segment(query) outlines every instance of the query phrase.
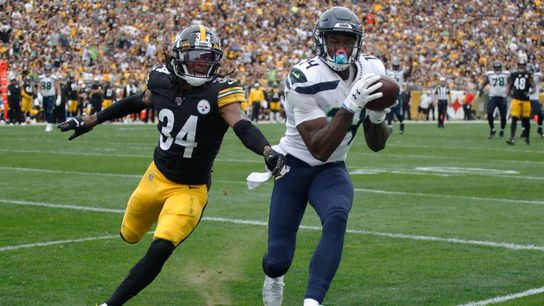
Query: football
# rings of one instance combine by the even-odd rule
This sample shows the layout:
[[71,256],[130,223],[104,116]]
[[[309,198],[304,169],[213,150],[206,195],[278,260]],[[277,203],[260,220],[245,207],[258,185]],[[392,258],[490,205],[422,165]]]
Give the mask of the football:
[[383,110],[392,106],[395,104],[400,91],[400,89],[396,81],[392,78],[382,75],[379,81],[383,84],[381,88],[377,89],[376,93],[377,92],[383,92],[383,97],[368,102],[365,107],[371,110]]

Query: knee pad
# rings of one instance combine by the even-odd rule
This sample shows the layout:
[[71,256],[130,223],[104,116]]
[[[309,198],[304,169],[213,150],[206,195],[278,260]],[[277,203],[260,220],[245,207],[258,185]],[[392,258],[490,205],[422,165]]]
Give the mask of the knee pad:
[[272,265],[268,263],[268,255],[264,255],[263,258],[262,265],[264,273],[268,276],[272,278],[275,278],[286,274],[289,269],[291,262],[286,262],[288,261],[281,263]]

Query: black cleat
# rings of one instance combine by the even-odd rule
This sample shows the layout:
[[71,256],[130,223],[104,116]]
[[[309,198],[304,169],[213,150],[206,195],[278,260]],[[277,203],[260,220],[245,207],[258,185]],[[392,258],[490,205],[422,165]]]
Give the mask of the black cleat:
[[515,145],[515,141],[514,138],[509,138],[511,139],[506,140],[506,143],[509,145]]
[[504,136],[504,131],[502,130],[500,131],[499,132],[499,137],[503,138]]
[[488,139],[494,138],[493,137],[495,136],[496,132],[496,131],[497,130],[493,129],[489,132]]
[[525,137],[525,142],[528,146],[530,144],[530,140],[529,137]]
[[537,132],[538,135],[542,138],[544,138],[543,131],[542,127],[538,127]]

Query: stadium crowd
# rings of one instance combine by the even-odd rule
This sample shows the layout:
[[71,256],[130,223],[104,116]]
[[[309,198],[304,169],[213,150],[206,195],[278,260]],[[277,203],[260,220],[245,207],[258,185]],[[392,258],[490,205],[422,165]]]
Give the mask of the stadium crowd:
[[544,57],[544,29],[543,6],[541,0],[526,1],[464,0],[440,1],[406,0],[374,1],[263,0],[243,1],[239,0],[135,1],[128,0],[114,1],[98,0],[24,1],[0,0],[0,58],[8,61],[10,69],[20,81],[35,82],[47,63],[52,64],[54,72],[62,82],[72,78],[79,83],[81,93],[80,102],[84,103],[91,84],[110,82],[118,94],[115,99],[122,98],[126,84],[144,86],[146,74],[152,66],[164,62],[163,50],[168,51],[177,33],[184,27],[193,23],[209,25],[223,40],[224,58],[220,73],[239,80],[249,88],[259,82],[267,93],[281,86],[290,66],[307,57],[312,56],[313,28],[320,13],[330,6],[339,5],[351,8],[363,20],[366,45],[375,47],[363,49],[365,53],[378,56],[389,66],[392,59],[398,59],[406,67],[409,56],[413,58],[412,88],[427,89],[436,86],[440,77],[448,78],[451,88],[464,89],[472,83],[474,88],[494,60],[500,60],[507,69],[515,69],[517,54],[526,53],[530,61],[540,68]]

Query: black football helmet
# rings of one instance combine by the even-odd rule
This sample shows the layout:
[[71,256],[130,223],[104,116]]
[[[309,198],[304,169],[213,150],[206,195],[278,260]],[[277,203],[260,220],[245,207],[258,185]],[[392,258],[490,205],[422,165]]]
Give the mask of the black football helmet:
[[493,69],[498,72],[499,71],[503,70],[502,69],[502,64],[501,62],[497,60],[498,61],[494,61],[493,64]]
[[[336,71],[345,71],[352,63],[356,61],[360,53],[363,41],[362,25],[357,16],[349,9],[341,7],[334,7],[321,14],[314,30],[314,37],[317,55],[332,69]],[[347,54],[344,52],[337,51],[336,54],[329,54],[327,48],[325,37],[328,33],[352,33],[355,37],[355,43],[351,46],[345,46],[351,49],[351,53]]]
[[218,36],[209,28],[201,25],[191,25],[180,32],[176,37],[172,50],[172,56],[171,65],[175,74],[186,81],[193,86],[200,86],[211,80],[215,75],[220,65],[223,54]]

